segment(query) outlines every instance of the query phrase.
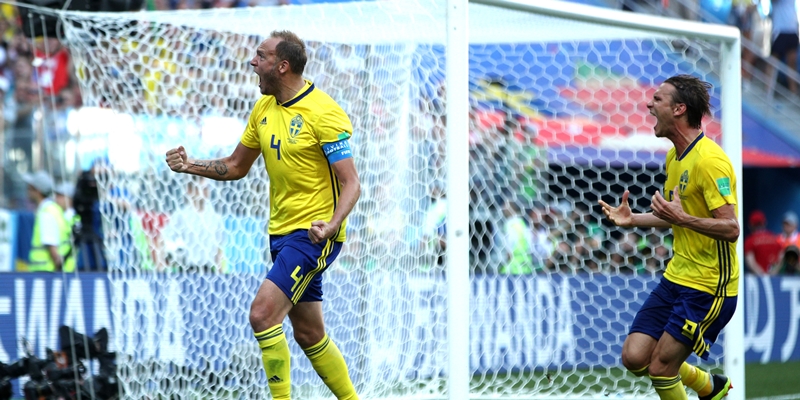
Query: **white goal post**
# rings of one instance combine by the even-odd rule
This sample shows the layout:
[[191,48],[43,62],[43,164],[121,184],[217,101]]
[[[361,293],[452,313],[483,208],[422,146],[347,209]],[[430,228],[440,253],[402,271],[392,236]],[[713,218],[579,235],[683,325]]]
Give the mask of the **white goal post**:
[[[661,188],[666,144],[654,138],[644,103],[661,81],[672,74],[690,73],[713,83],[713,116],[704,122],[708,135],[722,144],[741,180],[740,32],[735,28],[636,14],[552,0],[403,0],[256,8],[107,13],[59,11],[86,107],[114,114],[113,123],[76,136],[76,149],[87,139],[108,143],[111,163],[97,173],[110,269],[113,348],[131,361],[120,369],[120,384],[127,398],[266,398],[266,381],[247,317],[250,302],[271,263],[266,234],[269,184],[260,159],[244,179],[234,182],[193,181],[168,171],[162,156],[171,147],[184,144],[191,157],[212,158],[228,155],[239,139],[250,108],[259,95],[248,62],[259,42],[273,30],[290,29],[307,41],[309,59],[305,75],[342,105],[354,123],[353,148],[364,191],[348,223],[348,241],[324,280],[326,327],[342,351],[362,399],[527,399],[656,398],[648,382],[623,371],[618,354],[634,314],[656,282],[669,255],[669,231],[613,229],[594,207],[598,198],[614,203],[625,189],[631,189],[633,208],[642,211],[653,188]],[[744,399],[743,308],[741,304],[703,367],[727,373],[736,385],[729,398]],[[331,398],[293,341],[288,321],[285,327],[292,351],[293,394],[304,399]],[[201,196],[212,212],[191,229],[174,228],[175,214]],[[217,258],[207,271],[187,270],[193,256],[213,243]],[[194,229],[206,235],[181,235]]]

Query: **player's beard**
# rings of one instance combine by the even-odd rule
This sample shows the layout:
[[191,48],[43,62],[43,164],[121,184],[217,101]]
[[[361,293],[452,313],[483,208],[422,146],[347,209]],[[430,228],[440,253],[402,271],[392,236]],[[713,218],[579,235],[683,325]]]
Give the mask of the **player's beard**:
[[278,94],[278,90],[280,83],[278,76],[277,69],[277,65],[268,71],[260,77],[260,88],[263,95],[270,95],[274,96]]
[[655,137],[662,138],[670,138],[670,133],[673,127],[674,127],[674,123],[668,123],[657,118],[657,122],[654,126],[654,131]]
[[665,137],[665,135],[663,131],[663,129],[658,122],[654,128],[654,133],[655,137],[660,138]]

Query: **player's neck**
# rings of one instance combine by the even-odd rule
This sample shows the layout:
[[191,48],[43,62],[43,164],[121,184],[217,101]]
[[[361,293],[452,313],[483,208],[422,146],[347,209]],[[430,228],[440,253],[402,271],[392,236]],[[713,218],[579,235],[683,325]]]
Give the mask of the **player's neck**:
[[677,132],[673,133],[672,141],[676,150],[677,157],[682,157],[687,149],[697,138],[702,132],[702,130],[694,128],[678,128]]
[[302,76],[296,76],[298,77],[287,78],[282,86],[280,93],[276,96],[276,100],[282,104],[292,99],[303,89],[305,85],[305,81]]

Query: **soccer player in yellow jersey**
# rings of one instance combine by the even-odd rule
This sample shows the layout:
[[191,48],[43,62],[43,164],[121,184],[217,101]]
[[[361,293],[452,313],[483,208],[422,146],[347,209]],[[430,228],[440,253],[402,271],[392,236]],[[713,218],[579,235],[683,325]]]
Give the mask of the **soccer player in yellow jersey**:
[[731,162],[719,146],[702,133],[701,122],[704,115],[710,114],[709,95],[710,84],[688,75],[669,77],[656,91],[647,106],[656,119],[655,137],[670,139],[674,146],[666,156],[666,181],[663,194],[658,191],[652,196],[651,213],[632,213],[628,203],[629,192],[625,190],[620,206],[613,207],[603,201],[599,201],[605,215],[617,226],[672,228],[674,236],[674,254],[661,281],[649,296],[636,316],[623,346],[622,361],[626,368],[638,376],[648,375],[661,399],[688,399],[684,384],[696,391],[701,400],[718,400],[726,396],[732,386],[729,378],[719,374],[710,374],[685,362],[692,352],[707,360],[709,349],[736,309],[739,272],[735,248],[740,232],[737,216],[736,179]]
[[307,59],[305,44],[293,32],[277,31],[258,46],[250,63],[259,78],[259,87],[263,96],[256,102],[240,142],[229,157],[213,160],[189,159],[183,147],[168,150],[165,160],[172,170],[220,180],[240,179],[246,175],[259,155],[263,155],[270,181],[270,217],[268,230],[273,264],[251,305],[250,322],[261,350],[265,372],[273,399],[280,400],[290,399],[290,352],[281,326],[287,314],[293,326],[295,340],[304,351],[317,373],[338,399],[358,399],[343,356],[324,328],[322,306],[322,274],[338,255],[345,239],[346,219],[360,195],[360,183],[348,140],[352,134],[352,125],[347,115],[335,101],[302,76]]

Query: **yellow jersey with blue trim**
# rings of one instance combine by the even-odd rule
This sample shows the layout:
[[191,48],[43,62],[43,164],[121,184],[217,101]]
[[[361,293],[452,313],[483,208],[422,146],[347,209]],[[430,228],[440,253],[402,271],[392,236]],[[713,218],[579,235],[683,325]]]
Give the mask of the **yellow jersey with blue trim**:
[[[270,235],[285,235],[300,229],[309,229],[312,221],[319,220],[330,221],[339,200],[340,184],[323,150],[325,146],[346,147],[349,156],[349,139],[352,135],[352,124],[346,113],[330,96],[314,86],[312,82],[308,81],[295,97],[281,104],[272,96],[264,95],[254,105],[240,143],[249,148],[261,150],[270,182],[270,216],[268,231]],[[343,243],[346,237],[346,220],[331,239]]]
[[[677,156],[675,147],[668,152],[666,160],[666,171],[667,175],[664,192],[668,201],[672,201],[675,195],[679,195],[683,209],[687,214],[701,218],[713,218],[712,211],[727,204],[737,205],[736,193],[737,183],[731,162],[720,146],[701,132],[698,136],[686,149],[681,156]],[[729,242],[715,239],[687,228],[673,225],[673,256],[663,277],[674,283],[693,288],[720,297],[736,296],[738,292],[739,269],[736,251],[736,242]],[[678,187],[678,194],[674,193],[674,187]]]

